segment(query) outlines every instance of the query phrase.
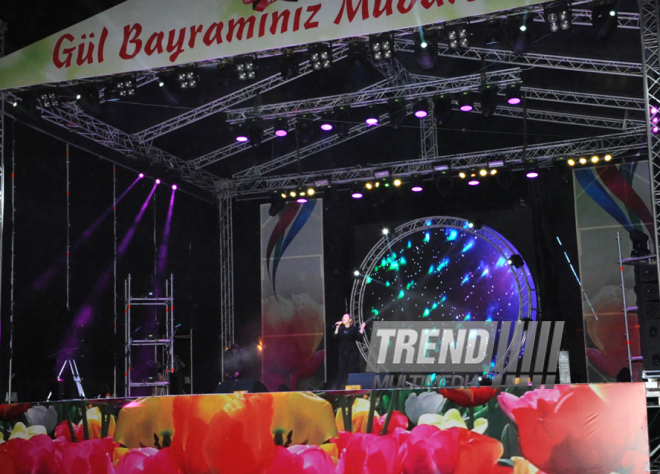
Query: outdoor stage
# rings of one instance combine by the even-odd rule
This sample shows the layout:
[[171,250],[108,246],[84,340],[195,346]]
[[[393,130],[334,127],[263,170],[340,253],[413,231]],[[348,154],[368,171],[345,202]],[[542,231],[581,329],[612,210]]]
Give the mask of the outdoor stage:
[[500,389],[489,387],[465,389],[261,393],[257,394],[203,395],[69,401],[39,404],[0,405],[4,443],[0,444],[0,473],[32,472],[119,473],[157,472],[162,473],[387,473],[466,473],[629,474],[649,472],[649,454],[644,383],[590,385],[560,385],[550,389],[514,388]]

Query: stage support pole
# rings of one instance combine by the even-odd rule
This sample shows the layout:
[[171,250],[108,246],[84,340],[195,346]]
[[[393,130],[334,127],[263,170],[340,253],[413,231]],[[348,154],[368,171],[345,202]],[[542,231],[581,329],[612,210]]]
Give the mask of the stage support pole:
[[234,341],[234,290],[233,267],[233,237],[232,214],[232,202],[234,195],[232,184],[229,180],[221,180],[216,183],[218,193],[220,236],[220,289],[221,299],[222,353],[221,360],[222,380],[224,380],[224,354]]
[[428,98],[428,115],[420,121],[421,155],[421,159],[431,159],[439,156],[438,153],[437,130],[434,115],[434,105],[432,99]]
[[[6,117],[5,113],[6,101],[6,93],[0,92],[0,288],[2,288],[2,273],[3,251],[4,221],[5,183],[5,175],[4,171],[5,167],[5,135]],[[5,40],[6,24],[0,20],[0,57],[5,56]],[[8,402],[11,402],[11,364],[8,376],[8,385],[9,391],[7,395]],[[0,320],[3,313],[1,304],[2,300],[0,290]],[[0,341],[2,333],[0,323]]]
[[[660,244],[658,220],[660,213],[660,134],[653,134],[651,107],[660,108],[660,69],[659,46],[660,42],[659,31],[659,4],[658,0],[638,0],[640,16],[640,32],[641,36],[644,88],[644,94],[646,114],[646,128],[649,163],[649,173],[651,178],[653,206],[654,230],[654,246],[652,251],[656,256],[660,254]],[[657,270],[660,276],[660,259],[656,257]]]

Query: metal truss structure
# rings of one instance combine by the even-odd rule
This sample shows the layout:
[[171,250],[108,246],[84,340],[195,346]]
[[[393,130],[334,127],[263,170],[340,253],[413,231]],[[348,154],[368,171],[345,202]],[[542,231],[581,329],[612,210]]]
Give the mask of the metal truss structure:
[[[651,187],[653,203],[653,212],[655,236],[655,252],[650,252],[656,255],[660,255],[660,220],[660,140],[652,131],[652,120],[651,107],[657,108],[660,104],[660,41],[659,37],[660,29],[658,14],[660,6],[658,0],[638,0],[640,11],[642,54],[644,66],[645,101],[646,115],[646,132],[649,162],[649,174],[651,178]],[[660,276],[660,259],[656,259],[658,273]]]
[[[141,143],[149,142],[156,138],[227,109],[232,106],[253,98],[257,95],[273,89],[311,73],[314,72],[309,59],[299,65],[299,75],[288,79],[279,74],[274,75],[250,85],[235,92],[197,108],[134,134],[135,139]],[[337,61],[346,57],[347,46],[339,46],[333,49],[333,59]]]
[[340,168],[307,173],[275,176],[252,175],[236,176],[232,179],[233,191],[238,195],[260,194],[273,190],[293,188],[300,186],[313,185],[316,180],[327,179],[337,185],[373,180],[375,170],[390,169],[391,176],[404,178],[413,175],[430,175],[434,172],[433,165],[439,163],[448,164],[452,170],[468,169],[488,166],[488,162],[501,161],[508,166],[522,165],[524,161],[533,160],[543,164],[557,158],[579,157],[587,154],[610,153],[614,158],[632,150],[637,151],[646,145],[646,135],[643,126],[620,133],[593,137],[583,139],[567,140],[535,145],[488,150],[478,152],[422,158],[408,161],[379,163],[364,167]]
[[224,381],[224,352],[234,343],[234,289],[233,266],[233,239],[232,206],[233,194],[228,182],[218,181],[218,188],[220,235],[220,294],[221,318],[223,353],[221,364],[222,366],[222,376]]
[[[0,287],[2,287],[2,277],[3,249],[5,213],[4,211],[5,207],[5,161],[6,139],[5,135],[6,119],[5,111],[6,103],[6,94],[0,91]],[[11,402],[12,382],[13,338],[10,337],[10,350],[8,380],[8,392],[7,401]],[[4,56],[5,52],[6,24],[0,19],[0,58]],[[13,315],[10,320],[10,325],[13,325]],[[0,296],[0,304],[1,302],[1,294]]]

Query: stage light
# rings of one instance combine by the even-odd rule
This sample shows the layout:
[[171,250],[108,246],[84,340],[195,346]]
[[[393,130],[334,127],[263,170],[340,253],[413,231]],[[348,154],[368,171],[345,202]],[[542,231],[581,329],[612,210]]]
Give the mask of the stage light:
[[45,91],[40,91],[37,96],[40,101],[42,107],[47,108],[52,108],[57,107],[61,104],[58,96],[55,92]]
[[575,166],[576,163],[575,160],[571,159],[570,158],[567,162],[567,164],[571,167]]
[[295,190],[291,190],[290,192],[289,190],[289,195],[291,198],[295,198],[297,195],[296,191]]
[[144,178],[145,174],[144,176],[144,173],[139,173],[138,178],[140,179]]
[[439,125],[445,124],[449,119],[451,115],[452,108],[451,107],[451,96],[447,95],[441,95],[434,98],[434,118]]
[[508,264],[516,268],[520,268],[524,266],[524,262],[521,256],[517,254],[514,255],[510,256],[508,260]]
[[297,203],[302,204],[306,203],[309,201],[303,196],[299,196],[296,200]]
[[599,156],[595,155],[591,157],[591,162],[595,164],[596,163],[598,163],[600,159]]
[[326,179],[319,179],[314,181],[314,186],[317,187],[325,187],[330,185],[330,180]]
[[351,197],[354,199],[360,199],[363,197],[362,188],[359,184],[353,186],[351,193]]
[[458,24],[445,27],[446,34],[447,38],[448,47],[451,49],[467,48],[469,45],[469,34],[467,30],[467,24]]
[[659,130],[660,132],[660,128],[656,126],[655,125],[652,129],[652,133],[658,133]]
[[337,129],[338,136],[343,138],[347,136],[350,128],[351,122],[351,110],[350,106],[339,106],[334,108],[335,125]]
[[248,133],[249,141],[252,146],[257,147],[261,145],[263,137],[263,120],[260,118],[252,118],[248,123]]
[[428,116],[428,112],[429,108],[428,99],[421,99],[413,105],[414,114],[416,118],[422,119]]
[[526,18],[523,18],[523,23],[515,30],[514,35],[513,41],[512,50],[515,54],[524,54],[528,51],[529,47],[530,39],[530,32],[525,24]]
[[322,114],[320,129],[327,132],[332,131],[334,127],[333,124],[333,113],[331,112],[326,112]]
[[484,38],[486,45],[490,45],[499,43],[503,40],[504,36],[503,26],[500,19],[495,19],[487,21],[484,30]]
[[376,107],[372,105],[371,105],[367,107],[367,117],[365,121],[368,126],[373,126],[378,124],[379,123],[378,116],[378,111]]
[[173,184],[172,187],[173,190],[177,190],[177,188],[178,188],[176,184]]
[[592,24],[596,33],[596,39],[600,41],[609,38],[618,27],[618,14],[616,8],[616,2],[608,1],[595,3],[592,12]]
[[538,171],[534,169],[531,169],[526,172],[526,177],[530,179],[534,179],[538,177],[539,175]]
[[275,121],[274,127],[275,131],[275,135],[278,137],[284,137],[288,135],[288,127],[287,120],[284,118],[277,118]]
[[411,191],[417,193],[423,191],[423,183],[421,177],[416,176],[411,179]]
[[374,60],[377,61],[391,59],[393,51],[393,37],[391,33],[374,36],[375,35],[370,36],[369,41],[369,46]]
[[549,25],[550,31],[554,33],[560,30],[567,30],[571,27],[572,19],[571,7],[568,3],[560,2],[550,4],[544,8],[544,17],[547,24]]
[[658,108],[655,106],[650,106],[650,111],[651,115],[656,115],[654,114],[658,113]]
[[161,182],[161,180],[160,179],[156,179],[155,182],[156,184],[160,184]]
[[315,189],[311,187],[307,189],[307,195],[310,196],[310,197],[315,195]]
[[184,90],[189,89],[196,88],[200,80],[196,68],[191,68],[189,69],[185,69],[177,70],[175,73],[176,84],[178,88]]
[[158,85],[159,87],[163,87],[165,86],[165,82],[163,80],[159,80]]
[[442,172],[450,170],[449,169],[449,165],[443,164],[434,164],[433,167],[434,171],[438,172]]
[[388,113],[390,121],[394,129],[400,128],[402,124],[406,117],[406,99],[402,97],[398,98],[392,98],[388,100]]
[[631,253],[631,257],[642,257],[650,254],[649,245],[649,236],[643,232],[638,230],[633,230],[629,232],[629,236],[633,246]]
[[354,270],[353,275],[357,277],[357,276],[361,275],[360,274],[359,270]]
[[297,117],[295,127],[296,127],[296,131],[300,140],[302,144],[308,144],[312,142],[314,138],[315,134],[314,123],[313,125],[314,116],[311,114],[304,114]]
[[388,170],[379,170],[374,172],[374,178],[377,179],[384,179],[390,177],[390,171]]
[[606,154],[604,157],[604,161],[608,162],[612,160],[612,156],[610,154]]
[[319,44],[310,45],[308,49],[308,55],[311,66],[314,71],[320,71],[331,68],[333,61],[332,49],[330,45],[323,43],[317,43]]
[[256,63],[256,55],[247,55],[234,58],[234,68],[238,78],[238,80],[243,82],[252,80],[256,79],[256,75],[258,70],[258,67]]
[[460,173],[459,171],[459,176],[461,179],[465,179],[466,177],[466,173],[462,171]]
[[485,169],[481,169],[479,172],[480,176],[484,177],[488,175],[488,171]]
[[496,169],[491,169],[490,171],[490,175],[496,175],[498,172],[498,170]]
[[132,97],[136,94],[136,82],[135,77],[130,75],[117,78],[111,81],[110,90],[106,90],[105,96],[106,100],[115,101],[121,99]]
[[230,131],[233,132],[236,141],[239,142],[244,143],[249,141],[249,133],[248,126],[244,123],[238,123],[230,126]]
[[383,228],[382,231],[383,235],[388,235],[389,233],[389,232],[388,228]]
[[474,100],[472,92],[466,91],[460,94],[458,98],[458,102],[459,108],[462,112],[469,112],[473,110],[474,106]]
[[365,188],[368,190],[372,190],[373,188],[373,186],[371,182],[367,182],[365,185]]
[[581,157],[579,160],[579,162],[581,165],[585,165],[587,163],[587,159],[585,157]]
[[397,178],[393,180],[393,184],[396,188],[397,187],[401,186],[402,183],[400,179]]
[[476,186],[480,184],[480,182],[479,181],[475,179],[470,179],[472,180],[468,181],[468,185],[472,186]]
[[414,33],[415,53],[415,58],[422,69],[432,69],[435,65],[435,59],[437,56],[437,41],[434,32],[420,28]]
[[513,105],[519,105],[522,101],[522,96],[519,84],[514,84],[507,87],[505,91],[506,99],[508,104]]
[[298,76],[299,74],[299,62],[297,56],[286,50],[282,58],[282,64],[280,70],[281,75],[284,80],[288,80]]
[[483,219],[482,219],[478,217],[474,217],[476,218],[470,220],[467,226],[471,229],[477,230],[481,230],[483,228],[484,224]]
[[486,118],[490,118],[496,110],[497,104],[496,100],[497,96],[497,89],[493,86],[486,86],[482,92],[481,97],[481,110],[482,116]]

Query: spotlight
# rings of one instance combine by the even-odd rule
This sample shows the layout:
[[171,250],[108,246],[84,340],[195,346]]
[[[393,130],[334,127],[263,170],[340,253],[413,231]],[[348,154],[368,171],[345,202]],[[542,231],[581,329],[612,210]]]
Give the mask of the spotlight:
[[600,41],[605,40],[611,36],[618,27],[618,13],[616,7],[616,3],[608,0],[604,2],[597,2],[593,4],[592,17],[592,24],[596,33],[596,39]]
[[239,142],[244,143],[249,141],[249,131],[248,126],[244,123],[238,123],[230,126],[230,130],[234,135],[236,141]]
[[359,184],[357,184],[352,187],[351,196],[354,199],[360,199],[363,197],[362,188]]
[[416,176],[411,179],[411,191],[417,193],[423,191],[423,185],[421,177]]
[[249,121],[248,132],[249,141],[253,147],[257,147],[261,145],[263,137],[263,120],[260,118],[254,118]]
[[387,228],[383,228],[382,231],[383,235],[387,235],[389,234],[389,230]]
[[480,176],[484,177],[488,175],[488,171],[485,169],[481,169],[479,172]]
[[325,187],[330,185],[330,180],[323,178],[322,178],[314,181],[314,186],[319,187]]
[[465,48],[469,47],[469,34],[467,28],[467,24],[455,24],[457,25],[446,26],[445,29],[447,40],[448,47],[455,50],[461,48]]
[[641,231],[637,230],[633,230],[629,232],[629,236],[633,246],[631,253],[631,257],[640,257],[645,256],[650,254],[649,245],[649,239],[648,235]]
[[357,277],[357,276],[361,275],[360,274],[359,270],[354,270],[353,275]]
[[567,160],[567,164],[571,167],[575,166],[576,162],[574,161],[576,160],[571,159]]
[[524,262],[521,256],[517,254],[514,255],[510,256],[508,260],[508,264],[516,268],[520,268],[524,266]]
[[595,164],[598,163],[600,159],[599,156],[595,155],[591,157],[591,162]]
[[396,187],[400,187],[402,183],[400,179],[396,178],[397,179],[394,179],[392,184]]
[[337,106],[334,110],[335,123],[339,137],[346,137],[350,128],[351,122],[351,110],[350,106]]
[[303,196],[299,196],[296,200],[297,203],[302,204],[306,203],[309,201]]
[[389,170],[385,169],[386,170],[379,170],[374,172],[374,178],[377,179],[384,179],[390,177],[390,173],[391,174]]
[[606,154],[604,157],[604,161],[608,162],[612,160],[612,156],[610,154]]
[[497,169],[491,169],[490,171],[490,175],[496,175],[498,171]]
[[145,178],[143,177],[145,176],[144,173],[139,173],[138,178],[139,176],[139,179]]
[[516,54],[524,54],[528,51],[529,47],[530,39],[530,32],[528,28],[525,23],[526,19],[527,18],[523,17],[523,23],[518,26],[513,33],[513,40],[512,51]]
[[135,95],[136,89],[136,79],[132,76],[125,76],[118,78],[111,81],[110,88],[105,95],[107,100],[112,101],[132,97]]
[[243,82],[252,80],[256,79],[256,76],[258,68],[256,64],[256,55],[247,55],[245,56],[241,56],[234,59],[234,68],[238,78],[238,80]]
[[378,112],[376,107],[372,105],[371,105],[367,107],[367,117],[365,121],[368,126],[371,126],[378,125],[379,121],[378,116]]
[[40,101],[42,107],[47,108],[51,108],[58,107],[60,103],[59,99],[57,94],[53,92],[43,91],[38,94],[38,98]]
[[429,107],[428,100],[428,99],[422,99],[415,103],[413,107],[415,117],[422,119],[428,116]]
[[391,59],[393,51],[393,47],[394,43],[392,34],[388,33],[375,36],[370,36],[369,41],[369,47],[372,54],[374,60],[378,61]]
[[402,97],[400,98],[392,98],[388,100],[388,112],[390,121],[394,129],[400,128],[402,124],[406,117],[406,99]]
[[459,108],[462,112],[469,112],[473,110],[474,106],[474,98],[472,92],[466,91],[460,94],[458,98],[458,102]]
[[176,85],[179,89],[184,90],[196,88],[199,82],[199,76],[195,67],[191,69],[182,69],[175,72],[175,76]]
[[585,165],[587,163],[587,159],[585,157],[581,157],[579,160],[579,162],[581,165]]
[[446,123],[449,119],[451,114],[451,96],[447,95],[441,95],[434,98],[434,117],[437,123],[441,125]]
[[275,132],[274,132],[277,137],[286,137],[288,133],[287,119],[283,118],[280,117],[275,120],[274,128]]
[[280,71],[283,79],[288,80],[298,76],[299,74],[299,62],[297,56],[293,54],[289,51],[286,51],[283,56]]
[[328,132],[333,130],[334,127],[333,122],[333,113],[331,112],[326,112],[322,114],[321,126],[320,124],[321,131],[322,130]]
[[367,182],[365,185],[365,188],[368,190],[372,190],[373,188],[373,184],[371,182]]
[[486,45],[490,45],[499,43],[503,40],[504,36],[502,21],[499,19],[494,19],[487,22],[484,31],[484,37]]
[[470,220],[467,226],[471,229],[477,230],[481,230],[483,228],[484,224],[483,219],[482,219],[478,217],[474,217],[476,218]]
[[443,172],[443,173],[449,170],[449,165],[443,164],[434,164],[433,167],[434,171],[439,172]]
[[307,195],[310,196],[310,197],[315,195],[315,189],[312,187],[311,187],[307,189]]
[[304,114],[296,118],[296,131],[300,140],[304,144],[308,144],[313,141],[315,132],[313,122],[313,116],[310,114]]
[[178,188],[176,184],[173,184],[172,187],[173,190],[177,190],[177,188]]
[[466,177],[466,173],[462,171],[460,173],[459,171],[459,176],[461,179],[465,179]]
[[539,175],[538,171],[535,169],[531,169],[526,172],[526,177],[530,179],[534,179],[538,177]]
[[551,32],[554,33],[560,30],[566,30],[570,29],[572,22],[571,6],[567,3],[561,2],[554,2],[545,7],[544,12],[544,17],[546,22],[549,26]]
[[310,45],[308,49],[308,55],[313,71],[320,71],[328,69],[332,66],[333,62],[332,50],[330,45],[323,43]]
[[479,180],[475,179],[470,179],[472,180],[468,181],[468,185],[472,186],[476,186],[480,184]]
[[497,106],[496,99],[497,95],[497,91],[495,87],[489,85],[484,88],[481,95],[481,112],[483,117],[488,118],[492,117],[492,116],[495,111]]
[[160,179],[156,179],[155,182],[156,184],[160,184],[161,182],[161,180]]
[[519,105],[522,101],[522,96],[519,84],[514,84],[507,87],[505,91],[506,98],[508,105]]
[[420,28],[414,35],[415,49],[415,58],[422,69],[432,69],[435,65],[435,59],[437,56],[437,41],[434,32]]
[[297,196],[297,192],[295,190],[291,190],[290,192],[289,190],[289,195],[291,198],[295,198]]

